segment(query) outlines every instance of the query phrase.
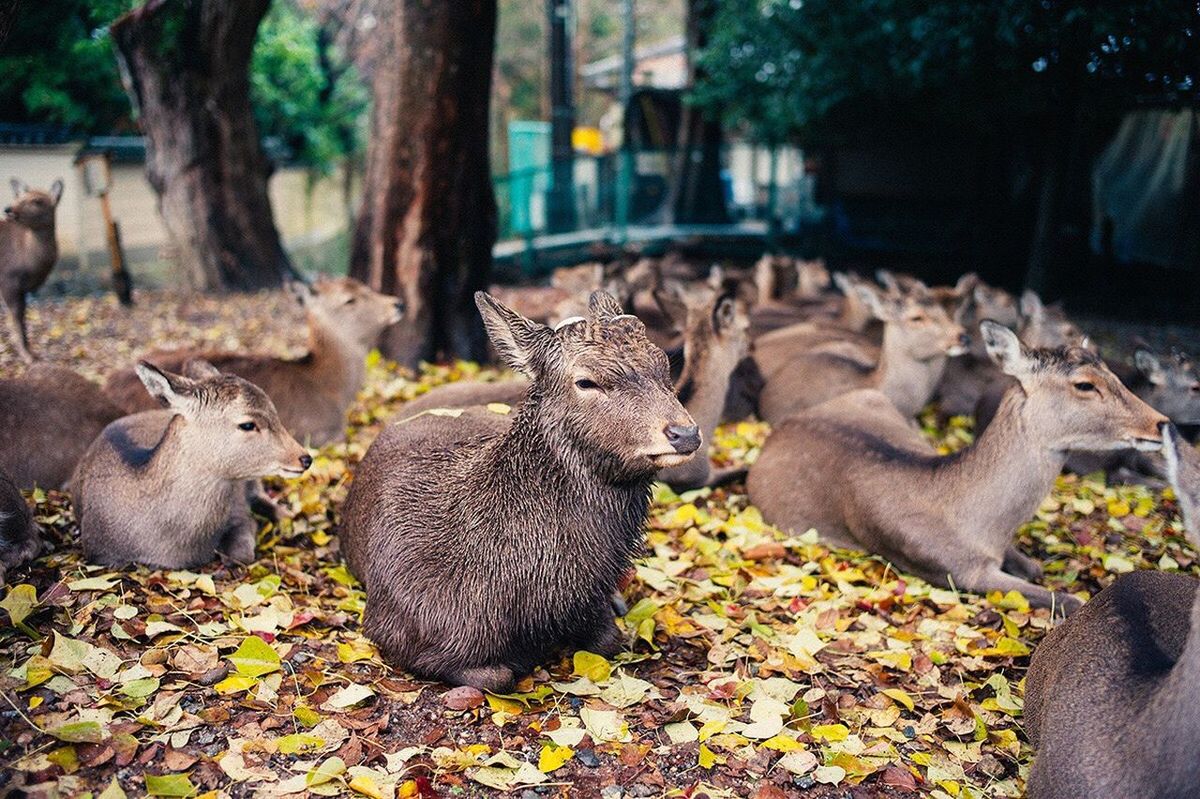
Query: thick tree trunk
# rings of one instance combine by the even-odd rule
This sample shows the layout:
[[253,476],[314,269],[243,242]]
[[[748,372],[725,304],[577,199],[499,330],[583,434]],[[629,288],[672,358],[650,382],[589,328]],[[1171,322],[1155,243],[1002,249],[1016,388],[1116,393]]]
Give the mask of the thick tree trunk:
[[[722,142],[722,130],[715,111],[708,112],[689,104],[684,104],[673,171],[673,179],[666,206],[673,223],[728,223],[730,219],[721,178],[720,150]],[[716,0],[688,0],[686,32],[688,54],[695,53],[707,45],[709,28],[716,10]],[[703,78],[693,61],[689,66],[689,84],[693,85]]]
[[271,0],[151,0],[112,23],[111,32],[119,53],[124,79],[147,143],[147,178],[159,197],[159,209],[190,286],[204,290],[247,290],[278,285],[292,271],[273,221],[266,183],[272,168],[262,148],[249,99],[249,63],[258,27]]
[[380,290],[402,296],[406,303],[405,321],[394,327],[384,344],[387,355],[409,365],[443,356],[480,360],[487,356],[486,340],[472,294],[487,287],[497,224],[488,153],[489,102],[496,20],[496,0],[398,0],[380,8],[383,50],[374,73],[374,106],[364,185],[364,195],[353,242],[351,274]]

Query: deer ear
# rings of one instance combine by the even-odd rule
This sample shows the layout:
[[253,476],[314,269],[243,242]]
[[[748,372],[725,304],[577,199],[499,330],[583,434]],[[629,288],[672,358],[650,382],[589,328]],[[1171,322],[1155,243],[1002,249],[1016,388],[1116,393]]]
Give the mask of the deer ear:
[[56,179],[52,184],[49,191],[52,201],[56,206],[59,203],[64,189],[64,183],[62,179]]
[[874,317],[884,322],[893,321],[899,318],[899,309],[894,297],[883,295],[883,292],[865,283],[853,284],[853,289]]
[[1019,305],[1019,309],[1022,316],[1029,321],[1036,320],[1040,321],[1043,317],[1045,312],[1045,307],[1040,298],[1036,293],[1031,290],[1026,290],[1021,294]]
[[474,296],[486,330],[491,341],[504,363],[514,370],[532,379],[536,377],[535,361],[538,349],[545,346],[552,336],[548,327],[534,322],[511,310],[485,292],[477,291]]
[[215,379],[221,376],[221,372],[212,364],[207,360],[200,358],[193,358],[184,363],[182,372],[185,376],[193,380]]
[[713,327],[719,333],[724,333],[734,327],[737,315],[736,299],[730,295],[725,295],[719,299],[713,311]]
[[589,313],[595,320],[603,322],[618,316],[624,315],[625,311],[613,295],[602,290],[592,292],[589,298]]
[[21,180],[15,177],[10,179],[10,184],[15,198],[19,198],[28,189],[25,183]]
[[668,281],[663,287],[653,290],[652,295],[656,303],[676,328],[681,330],[685,327],[687,319],[687,307],[682,298],[682,287],[675,281]]
[[1151,384],[1161,386],[1167,382],[1167,374],[1159,358],[1153,353],[1145,349],[1138,349],[1134,355],[1134,362],[1136,367]]
[[314,285],[302,280],[292,279],[285,282],[285,288],[290,295],[303,307],[308,305],[318,292]]
[[185,406],[193,391],[192,381],[180,375],[175,375],[160,369],[147,361],[139,361],[136,366],[136,373],[150,394],[165,407],[180,408]]
[[1032,365],[1028,352],[1016,334],[1006,327],[991,320],[982,320],[979,326],[987,353],[992,360],[1006,373],[1019,379],[1031,371]]
[[969,272],[962,275],[955,284],[954,293],[961,297],[968,296],[980,282],[980,278],[978,274],[974,272]]

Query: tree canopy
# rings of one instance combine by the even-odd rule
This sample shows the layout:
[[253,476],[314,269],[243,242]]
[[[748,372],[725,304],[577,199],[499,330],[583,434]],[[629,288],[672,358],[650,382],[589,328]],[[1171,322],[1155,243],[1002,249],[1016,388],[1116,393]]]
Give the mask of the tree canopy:
[[855,130],[877,132],[881,119],[901,123],[936,120],[940,124],[973,126],[999,115],[1037,115],[1060,105],[1065,95],[1089,95],[1098,102],[1119,105],[1147,96],[1174,101],[1200,97],[1195,53],[1200,35],[1200,14],[1195,5],[1175,0],[1129,0],[1100,4],[1079,0],[940,0],[917,4],[896,0],[863,0],[849,4],[832,0],[758,0],[753,3],[721,3],[701,62],[707,76],[693,96],[699,103],[721,108],[727,122],[767,141],[830,139]]

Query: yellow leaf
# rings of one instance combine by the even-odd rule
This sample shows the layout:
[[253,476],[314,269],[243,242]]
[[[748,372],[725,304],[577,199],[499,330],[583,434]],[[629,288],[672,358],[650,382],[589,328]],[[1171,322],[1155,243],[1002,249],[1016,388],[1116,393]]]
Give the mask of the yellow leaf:
[[383,799],[383,794],[369,775],[361,774],[352,778],[348,784],[351,789],[356,792],[372,799]]
[[223,695],[228,695],[242,692],[248,690],[258,684],[259,680],[256,678],[238,674],[234,674],[227,677],[214,685],[214,690]]
[[727,721],[722,719],[713,719],[704,723],[698,733],[698,741],[705,741],[725,728]]
[[781,733],[763,742],[760,746],[778,751],[784,753],[796,751],[802,751],[806,749],[805,745],[796,739]]
[[565,746],[559,746],[552,743],[548,743],[543,745],[539,755],[538,768],[544,773],[549,773],[559,768],[574,756],[574,750]]
[[376,651],[373,645],[367,641],[355,639],[349,642],[337,644],[337,650],[339,661],[346,663],[351,663],[370,659],[376,655]]
[[880,650],[866,653],[866,656],[871,658],[885,665],[901,671],[907,671],[911,670],[912,661],[911,656],[908,652],[893,650]]
[[819,725],[812,728],[811,733],[813,737],[828,742],[833,742],[842,741],[848,738],[849,734],[849,729],[843,724],[839,723],[835,724]]
[[708,748],[705,744],[701,744],[699,748],[698,759],[698,763],[702,768],[711,769],[714,765],[725,762],[725,758],[718,756]]
[[229,658],[235,667],[239,675],[250,677],[259,677],[280,669],[281,660],[279,655],[273,648],[257,635],[251,635],[244,639],[237,649]]
[[591,680],[596,683],[600,683],[608,679],[611,674],[611,665],[605,657],[583,650],[576,651],[573,658],[574,674]]
[[913,700],[907,692],[901,689],[896,689],[884,689],[882,693],[902,705],[910,711],[914,710],[915,705]]

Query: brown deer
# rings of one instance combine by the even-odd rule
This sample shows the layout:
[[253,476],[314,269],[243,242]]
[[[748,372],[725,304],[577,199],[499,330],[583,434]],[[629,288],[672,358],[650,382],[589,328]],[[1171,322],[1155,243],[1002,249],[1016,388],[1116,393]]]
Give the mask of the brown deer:
[[603,292],[593,294],[587,318],[553,329],[523,318],[480,291],[475,297],[492,343],[507,364],[530,379],[529,391],[512,421],[502,429],[424,414],[387,427],[371,446],[357,471],[342,513],[340,539],[349,566],[367,588],[364,630],[391,663],[425,677],[501,693],[557,652],[578,648],[612,656],[624,645],[616,624],[610,598],[641,546],[651,484],[659,470],[680,465],[700,449],[700,431],[673,394],[666,355],[647,340],[643,325]]
[[944,418],[971,414],[987,386],[1000,374],[984,349],[981,340],[976,334],[980,321],[988,319],[1011,329],[1019,329],[1022,319],[1018,300],[1006,290],[986,284],[976,277],[969,282],[970,289],[956,318],[972,337],[972,345],[968,352],[951,359],[944,370],[942,380],[936,391],[936,398],[939,412]]
[[42,551],[42,545],[38,530],[26,501],[17,486],[10,477],[0,470],[0,588],[5,584],[7,569],[15,568],[37,556]]
[[884,394],[873,390],[856,391],[792,416],[774,430],[748,475],[749,498],[772,524],[798,533],[814,527],[831,543],[874,552],[930,582],[978,593],[1018,590],[1037,606],[1078,607],[1078,599],[1054,594],[1030,581],[1040,577],[1041,565],[1014,549],[1013,536],[1018,526],[1030,518],[1051,488],[1071,448],[1159,448],[1166,419],[1128,391],[1094,354],[1081,348],[1029,350],[1011,330],[986,321],[980,326],[989,354],[1002,369],[1020,381],[1006,395],[994,422],[970,447],[950,456],[940,456]]
[[[1116,799],[1191,799],[1200,784],[1200,707],[1195,700],[1200,678],[1200,585],[1192,576],[1141,570],[1117,579],[1045,638],[1034,654],[1026,680],[1025,703],[1026,730],[1037,751],[1027,786],[1030,799],[1063,799],[1101,797]],[[1189,537],[1200,545],[1200,455],[1171,427],[1165,432],[1163,452]]]
[[[272,399],[287,430],[313,446],[321,446],[344,435],[346,411],[361,387],[366,371],[365,358],[386,328],[400,320],[403,306],[396,298],[376,292],[353,278],[326,278],[312,284],[294,283],[289,286],[306,311],[309,339],[309,351],[298,359],[285,359],[270,355],[183,350],[152,352],[142,357],[161,368],[178,372],[187,361],[198,358],[210,362],[223,372],[239,376],[262,388]],[[124,370],[111,376],[105,391],[129,413],[154,408],[154,399],[146,394],[134,370]]]
[[[664,312],[683,333],[683,365],[681,373],[674,381],[677,396],[700,429],[703,441],[710,441],[721,420],[733,374],[749,348],[748,314],[745,302],[734,293],[716,289],[706,282],[684,286],[673,281],[655,294]],[[493,382],[461,382],[439,387],[405,405],[401,411],[404,418],[438,409],[459,409],[495,403],[513,406],[521,403],[530,386],[526,380]],[[711,461],[702,454],[680,466],[663,470],[657,477],[679,491],[726,480],[730,473],[712,470]]]
[[65,485],[88,446],[108,424],[123,415],[122,409],[108,399],[98,385],[67,368],[40,363],[31,367],[20,377],[0,380],[0,471],[6,472],[19,488],[59,489]]
[[55,213],[63,191],[63,180],[55,180],[48,192],[32,189],[14,177],[11,182],[16,201],[4,209],[4,218],[0,220],[0,299],[5,307],[13,345],[19,357],[27,363],[34,360],[29,348],[25,319],[26,295],[35,291],[43,285],[59,258],[55,232]]
[[759,412],[764,420],[775,423],[796,412],[857,389],[874,388],[886,395],[905,416],[915,415],[932,397],[949,357],[961,353],[969,342],[962,328],[929,293],[918,289],[902,297],[885,297],[873,292],[865,294],[876,316],[884,322],[883,342],[877,363],[871,366],[841,342],[818,346],[794,357],[766,377],[766,383],[759,401]]
[[305,472],[313,459],[284,428],[271,400],[262,390],[241,378],[223,373],[204,361],[189,361],[183,375],[166,372],[144,361],[136,369],[146,388],[165,408],[124,417],[106,427],[81,460],[73,479],[72,493],[84,551],[91,561],[106,565],[140,563],[171,569],[196,568],[222,554],[241,564],[254,560],[257,524],[250,515],[245,498],[245,482],[268,475],[293,477]]

